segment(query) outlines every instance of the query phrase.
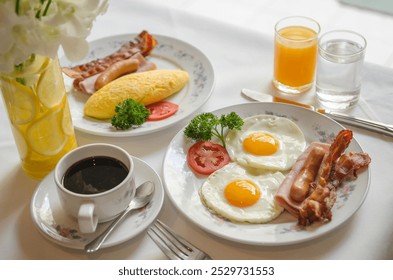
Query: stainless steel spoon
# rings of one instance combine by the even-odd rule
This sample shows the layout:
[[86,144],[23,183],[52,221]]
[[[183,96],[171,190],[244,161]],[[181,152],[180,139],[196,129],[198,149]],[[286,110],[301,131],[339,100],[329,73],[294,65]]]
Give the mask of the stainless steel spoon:
[[94,239],[85,246],[85,252],[90,253],[96,252],[111,233],[116,226],[120,223],[127,214],[134,210],[140,209],[149,203],[153,195],[155,187],[153,182],[149,181],[146,181],[137,188],[135,196],[132,200],[127,208],[109,225],[107,229]]

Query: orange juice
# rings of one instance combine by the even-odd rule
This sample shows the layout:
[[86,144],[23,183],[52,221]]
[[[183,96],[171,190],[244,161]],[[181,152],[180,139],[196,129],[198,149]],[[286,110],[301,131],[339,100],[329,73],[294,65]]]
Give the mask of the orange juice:
[[280,86],[287,87],[295,92],[300,92],[310,88],[314,80],[317,55],[317,38],[318,32],[310,28],[303,26],[298,26],[294,25],[281,28],[276,31],[275,42],[274,73],[274,85],[280,89]]

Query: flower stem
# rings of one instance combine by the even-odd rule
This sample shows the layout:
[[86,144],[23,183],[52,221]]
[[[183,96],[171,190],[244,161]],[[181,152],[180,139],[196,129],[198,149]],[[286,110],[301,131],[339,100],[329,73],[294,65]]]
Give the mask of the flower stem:
[[15,5],[15,12],[18,16],[19,14],[19,7],[20,1],[18,0],[16,0]]
[[[46,16],[50,6],[52,2],[52,0],[45,1],[47,0],[41,0],[41,5],[42,5],[37,11],[35,16],[38,20],[39,19],[42,17]],[[41,15],[42,9],[42,7],[45,3],[46,1],[46,4],[44,8],[43,12]]]
[[44,10],[43,16],[47,16],[46,15],[49,9],[49,7],[51,4],[52,0],[48,0],[46,6]]

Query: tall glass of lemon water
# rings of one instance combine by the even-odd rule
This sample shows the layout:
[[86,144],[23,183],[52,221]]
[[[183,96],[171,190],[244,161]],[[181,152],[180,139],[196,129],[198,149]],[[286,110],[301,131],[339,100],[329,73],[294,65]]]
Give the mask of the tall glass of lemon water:
[[279,21],[275,26],[274,57],[274,73],[273,84],[280,92],[291,94],[296,94],[304,92],[310,89],[313,85],[315,77],[315,72],[317,56],[317,47],[318,35],[320,31],[320,26],[316,21],[310,18],[297,16],[285,18]]
[[21,164],[26,174],[35,179],[42,179],[53,170],[60,158],[69,151],[76,148],[77,144],[63,79],[58,59],[52,59],[48,57],[36,55],[32,55],[27,61],[22,64],[16,66],[14,71],[6,74],[0,72],[0,84],[4,102],[6,106],[11,125],[11,127],[21,160]]

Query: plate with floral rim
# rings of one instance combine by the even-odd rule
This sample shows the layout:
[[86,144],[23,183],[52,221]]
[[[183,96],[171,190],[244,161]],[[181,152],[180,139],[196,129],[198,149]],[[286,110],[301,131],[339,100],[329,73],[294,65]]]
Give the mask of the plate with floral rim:
[[[57,192],[52,172],[40,182],[32,198],[30,209],[32,218],[35,225],[43,236],[49,240],[59,245],[64,247],[83,250],[86,244],[104,231],[111,222],[102,223],[98,224],[96,232],[89,234],[84,234],[79,231],[78,222],[63,212]],[[129,240],[133,238],[145,230],[154,222],[162,207],[164,200],[164,191],[161,179],[157,173],[145,162],[138,158],[133,157],[136,173],[136,185],[138,186],[145,181],[151,180],[155,185],[155,191],[152,200],[148,205],[137,212],[129,215],[111,234],[101,247],[103,248],[114,246]]]
[[[84,105],[89,96],[75,90],[72,85],[73,80],[65,75],[64,78],[74,126],[78,130],[91,134],[103,136],[117,137],[134,136],[152,133],[169,127],[188,117],[201,107],[210,97],[214,88],[215,80],[214,71],[212,65],[206,55],[200,50],[194,46],[188,43],[178,39],[161,35],[152,35],[157,39],[158,43],[147,59],[157,65],[157,69],[181,69],[187,71],[190,77],[189,81],[184,88],[166,99],[179,105],[179,109],[176,114],[166,119],[158,121],[148,121],[139,127],[126,130],[117,130],[111,125],[110,120],[100,120],[84,116],[83,111]],[[65,57],[60,58],[60,62],[63,67],[69,67],[103,57],[118,50],[123,43],[132,40],[138,35],[136,34],[125,34],[103,38],[90,42],[90,53],[82,61],[76,62],[71,62]]]
[[[295,218],[285,211],[277,219],[265,224],[247,224],[235,223],[224,219],[214,214],[203,205],[199,195],[199,191],[207,176],[196,175],[188,166],[186,157],[188,149],[195,142],[185,137],[182,129],[173,138],[166,152],[163,163],[163,178],[165,191],[170,200],[181,213],[193,223],[208,232],[219,237],[239,243],[256,245],[273,246],[293,244],[308,241],[320,237],[337,229],[356,213],[366,198],[370,182],[370,168],[361,173],[356,180],[344,182],[337,191],[337,199],[332,211],[333,217],[331,221],[322,224],[316,223],[306,227],[300,227]],[[343,126],[331,119],[323,115],[301,107],[280,103],[260,102],[235,105],[212,111],[218,116],[232,112],[235,112],[243,118],[261,114],[273,115],[288,118],[297,124],[302,131],[308,144],[314,141],[329,143],[333,141],[338,132],[342,130]],[[364,151],[356,139],[356,134],[346,151],[359,152]]]

